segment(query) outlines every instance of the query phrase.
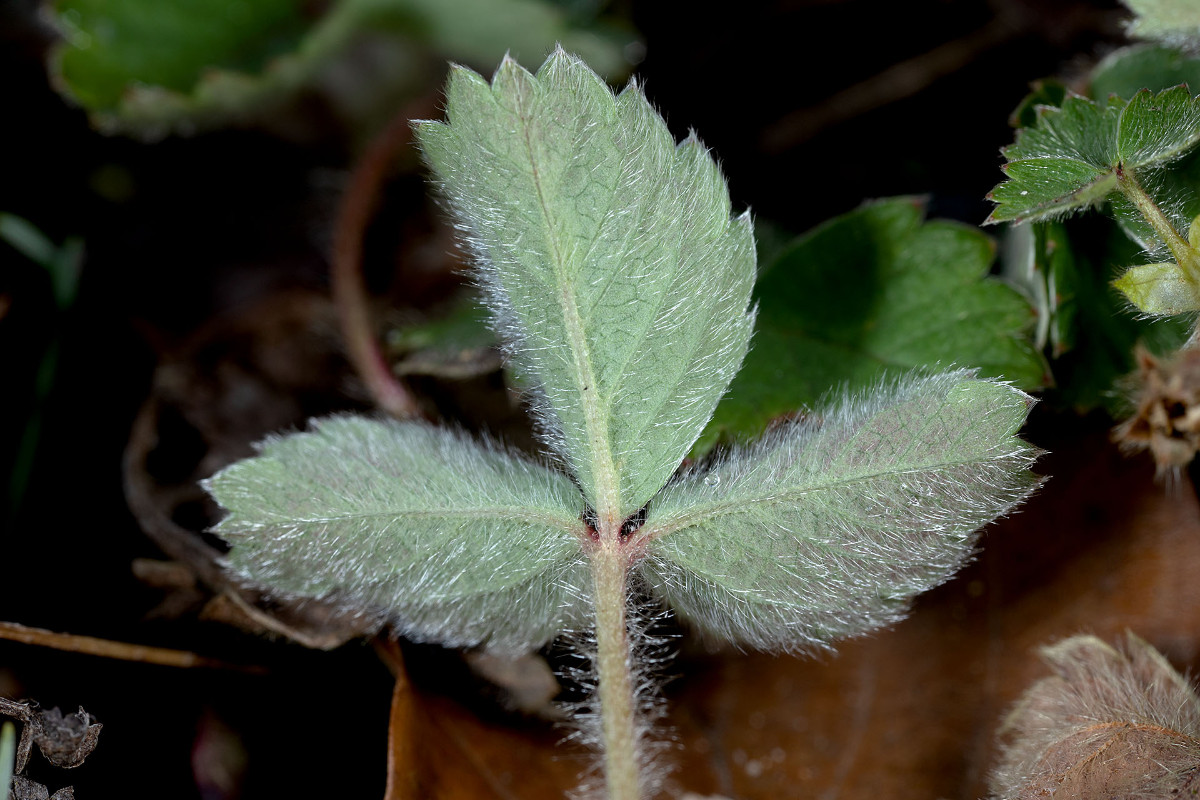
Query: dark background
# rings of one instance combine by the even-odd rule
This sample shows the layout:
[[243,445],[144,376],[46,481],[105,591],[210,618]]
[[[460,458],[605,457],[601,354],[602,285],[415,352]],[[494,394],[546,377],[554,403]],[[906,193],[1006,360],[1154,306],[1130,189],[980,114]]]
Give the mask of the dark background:
[[[0,641],[0,696],[33,698],[71,710],[82,704],[106,726],[96,753],[76,772],[34,771],[53,788],[73,782],[79,797],[223,797],[197,789],[190,761],[199,728],[219,741],[231,729],[250,756],[243,796],[378,796],[382,793],[390,676],[367,645],[322,654],[190,620],[142,621],[161,596],[132,577],[131,559],[160,556],[129,513],[122,493],[121,458],[133,418],[150,388],[157,354],[215,317],[285,285],[324,286],[330,223],[351,153],[335,136],[297,144],[256,131],[227,131],[148,144],[92,132],[84,113],[63,101],[48,85],[42,61],[50,38],[30,0],[0,2],[0,73],[7,112],[0,127],[0,209],[31,220],[54,240],[82,236],[88,251],[76,304],[64,314],[54,308],[45,274],[0,242],[0,292],[10,305],[0,321],[0,475],[7,477],[13,448],[31,411],[36,366],[53,337],[62,343],[57,380],[44,408],[39,449],[20,507],[5,510],[0,538],[0,619],[72,633],[179,648],[270,668],[269,678],[118,662]],[[645,58],[636,72],[678,136],[692,128],[719,154],[735,203],[785,232],[799,232],[875,196],[929,194],[933,213],[979,223],[989,211],[982,196],[999,180],[999,148],[1012,140],[1006,117],[1035,78],[1080,70],[1083,62],[1120,43],[1120,9],[1104,2],[979,0],[795,0],[791,2],[721,4],[703,12],[693,3],[624,2],[610,10],[629,19],[645,42]],[[384,214],[423,206],[418,177],[400,177]],[[370,257],[387,268],[390,239],[381,233]]]

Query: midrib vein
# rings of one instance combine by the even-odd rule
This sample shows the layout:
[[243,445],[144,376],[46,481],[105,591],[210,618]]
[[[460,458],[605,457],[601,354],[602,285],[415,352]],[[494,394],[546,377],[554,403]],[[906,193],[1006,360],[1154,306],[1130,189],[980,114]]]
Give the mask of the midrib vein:
[[765,493],[752,492],[726,500],[717,501],[706,504],[697,503],[693,509],[666,518],[643,529],[645,538],[654,539],[693,526],[710,519],[743,513],[758,504],[794,500],[807,494],[883,479],[901,477],[907,475],[939,472],[956,468],[973,466],[999,461],[1019,455],[1017,451],[997,453],[983,457],[942,462],[892,471],[880,471],[798,487],[787,488]]
[[558,283],[557,299],[562,313],[575,370],[575,378],[583,411],[593,479],[596,493],[596,511],[601,530],[610,529],[615,534],[620,525],[620,491],[612,458],[607,415],[598,392],[594,372],[577,302],[566,274],[566,266],[556,238],[543,188],[539,167],[533,152],[528,118],[522,113],[520,117],[523,136],[539,206],[548,241],[552,250],[553,269]]

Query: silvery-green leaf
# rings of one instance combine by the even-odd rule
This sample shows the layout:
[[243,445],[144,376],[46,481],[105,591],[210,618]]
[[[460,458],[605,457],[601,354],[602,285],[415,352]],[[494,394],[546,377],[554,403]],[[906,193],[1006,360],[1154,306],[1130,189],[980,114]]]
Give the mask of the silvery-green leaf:
[[845,399],[803,421],[777,429],[757,444],[730,455],[709,469],[693,471],[668,486],[651,506],[642,533],[648,541],[640,570],[647,587],[702,633],[716,639],[772,650],[806,650],[900,619],[911,597],[944,581],[971,555],[978,529],[1022,500],[1039,482],[1027,469],[1038,453],[1015,436],[1033,400],[1008,385],[975,379],[963,370],[932,377],[912,378]]
[[206,488],[230,514],[213,530],[232,544],[229,567],[249,579],[283,595],[320,598],[332,597],[382,612],[408,637],[456,646],[480,644],[513,651],[542,644],[581,617],[585,602],[577,590],[588,585],[581,544],[584,534],[580,493],[566,476],[492,445],[425,424],[343,416],[314,421],[311,431],[266,439],[260,446],[260,455],[231,465],[207,481]]
[[1136,13],[1136,17],[1129,25],[1128,32],[1132,37],[1168,42],[1174,44],[1193,44],[1200,39],[1200,4],[1194,0],[1123,0],[1124,4]]
[[577,479],[587,500],[602,518],[623,519],[638,510],[665,484],[700,433],[744,357],[754,320],[747,309],[754,272],[754,244],[749,217],[731,218],[726,185],[711,157],[693,136],[677,146],[665,124],[635,85],[615,96],[583,62],[559,50],[533,75],[506,59],[490,83],[468,69],[454,69],[447,92],[447,123],[419,122],[417,138],[479,261],[479,272],[518,370],[531,383],[545,438]]

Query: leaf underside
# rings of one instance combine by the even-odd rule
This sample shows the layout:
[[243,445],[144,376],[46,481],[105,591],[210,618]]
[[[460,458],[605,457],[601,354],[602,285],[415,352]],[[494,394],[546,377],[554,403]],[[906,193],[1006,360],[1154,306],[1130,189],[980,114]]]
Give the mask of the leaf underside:
[[709,470],[696,470],[669,485],[651,507],[643,531],[649,539],[646,559],[639,568],[646,585],[700,632],[714,639],[767,650],[806,650],[901,619],[911,597],[944,581],[970,557],[979,527],[1010,510],[1036,487],[1039,480],[1027,470],[1038,453],[1015,437],[1033,400],[1008,385],[972,379],[969,372],[959,371],[932,377],[911,377],[843,400],[805,420],[772,431],[759,443],[726,456]]
[[1028,337],[1036,317],[1027,300],[1004,283],[987,275],[995,255],[992,241],[975,228],[944,221],[925,222],[922,204],[913,198],[897,198],[868,204],[827,223],[797,240],[765,269],[755,292],[759,305],[755,340],[743,366],[696,450],[702,452],[720,439],[746,440],[759,434],[772,420],[812,406],[835,385],[855,390],[875,383],[888,372],[957,367],[978,368],[983,376],[1008,379],[1027,391],[1044,387],[1047,367]]
[[1147,90],[1137,92],[1128,102],[1115,96],[1099,103],[1076,95],[1067,97],[1061,108],[1043,107],[1035,126],[1019,130],[1014,144],[1004,150],[1007,180],[996,187],[989,196],[997,205],[987,222],[1021,222],[1050,219],[1099,203],[1119,188],[1120,173],[1142,173],[1165,165],[1189,152],[1200,140],[1200,105],[1183,85],[1155,94]]
[[544,440],[571,470],[592,509],[624,519],[638,510],[666,483],[703,428],[743,359],[754,317],[747,309],[755,269],[753,233],[746,214],[732,220],[725,182],[705,148],[692,136],[677,146],[666,125],[634,84],[615,96],[585,64],[559,50],[533,75],[506,59],[490,83],[463,67],[453,71],[447,94],[448,123],[422,122],[416,127],[420,144],[477,258],[480,278],[490,293],[498,329],[532,393]]
[[416,422],[396,422],[346,416],[313,421],[311,431],[266,439],[256,457],[236,463],[210,478],[205,487],[231,513],[213,530],[234,545],[228,557],[231,570],[282,595],[337,599],[384,613],[404,636],[453,646],[487,645],[512,652],[539,645],[581,621],[587,603],[581,593],[588,584],[581,543],[584,531],[580,493],[566,476],[488,443],[479,444],[455,432]]

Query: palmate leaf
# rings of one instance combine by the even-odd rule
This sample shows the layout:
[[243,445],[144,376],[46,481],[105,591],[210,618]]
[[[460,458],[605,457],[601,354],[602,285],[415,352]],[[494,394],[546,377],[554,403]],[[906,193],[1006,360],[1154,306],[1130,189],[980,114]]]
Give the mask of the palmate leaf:
[[665,124],[635,85],[616,96],[582,61],[559,50],[533,75],[506,59],[490,83],[463,67],[453,70],[447,97],[448,123],[424,122],[417,126],[418,139],[479,260],[479,271],[518,369],[533,386],[545,437],[581,485],[586,501],[603,518],[625,519],[639,509],[665,484],[696,439],[743,359],[754,318],[747,310],[754,273],[754,241],[748,215],[732,219],[725,183],[711,157],[693,136],[677,146]]
[[796,240],[765,268],[755,290],[759,311],[753,348],[695,451],[700,454],[720,439],[746,439],[758,435],[772,420],[813,405],[835,385],[856,389],[875,384],[885,373],[953,366],[978,368],[983,376],[1008,379],[1027,391],[1044,387],[1047,367],[1030,342],[1029,332],[1035,318],[1029,303],[1011,287],[988,275],[996,250],[991,240],[975,228],[947,221],[925,221],[923,204],[916,198],[895,198],[867,204],[828,222]]
[[997,186],[988,197],[998,204],[987,222],[1017,221],[1022,222],[1054,218],[1102,201],[1119,188],[1120,174],[1134,174],[1161,167],[1182,156],[1200,142],[1200,102],[1193,99],[1187,87],[1179,86],[1155,94],[1147,90],[1138,92],[1127,102],[1116,96],[1099,103],[1079,96],[1069,96],[1060,108],[1044,108],[1035,126],[1018,131],[1015,143],[1003,151],[1008,162],[1003,167],[1009,180]]
[[[1021,391],[961,371],[874,387],[668,484],[745,354],[754,313],[748,311],[755,256],[748,218],[731,219],[724,183],[711,159],[693,138],[678,146],[635,86],[616,96],[578,60],[557,51],[535,76],[506,60],[490,84],[468,70],[456,69],[448,93],[449,123],[419,122],[418,136],[480,258],[482,278],[520,371],[539,393],[546,436],[571,475],[421,423],[331,418],[310,431],[267,441],[260,456],[225,469],[207,487],[230,514],[215,531],[231,541],[230,566],[274,591],[302,597],[340,597],[386,614],[403,634],[448,644],[484,644],[513,650],[541,643],[593,611],[602,682],[606,663],[628,666],[625,571],[636,571],[645,587],[709,634],[751,646],[799,651],[897,619],[910,596],[945,579],[971,552],[975,529],[1008,510],[1037,484],[1026,469],[1036,453],[1014,437],[1031,401]],[[920,211],[910,207],[915,225],[947,256],[991,256],[987,241],[953,226],[920,226]],[[897,261],[919,271],[919,258],[909,252]],[[893,247],[882,234],[872,246]]]
[[642,533],[648,540],[640,574],[651,592],[663,598],[700,632],[719,640],[770,650],[806,650],[900,619],[911,597],[945,580],[971,555],[977,528],[1008,511],[1039,483],[1028,469],[1038,452],[1015,437],[1033,400],[1011,386],[978,380],[961,371],[928,378],[912,378],[846,399],[806,420],[777,429],[755,445],[728,455],[710,469],[696,470],[668,486],[650,508]]
[[230,513],[214,530],[232,544],[228,566],[246,578],[287,596],[333,598],[386,615],[401,634],[458,647],[486,643],[492,648],[515,651],[538,646],[583,619],[588,578],[583,559],[582,500],[576,487],[562,474],[486,443],[480,444],[451,431],[416,422],[394,422],[347,416],[315,421],[311,431],[265,440],[257,457],[238,462],[209,479],[205,487]]

